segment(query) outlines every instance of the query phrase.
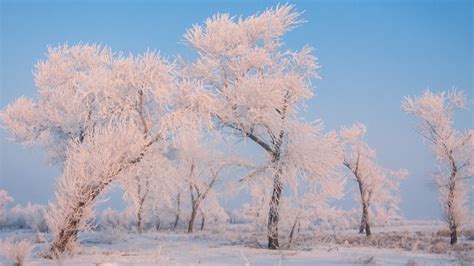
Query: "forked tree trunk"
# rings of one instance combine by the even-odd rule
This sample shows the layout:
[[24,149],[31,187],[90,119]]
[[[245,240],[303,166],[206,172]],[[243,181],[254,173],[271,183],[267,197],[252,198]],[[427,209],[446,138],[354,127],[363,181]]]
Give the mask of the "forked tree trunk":
[[279,249],[278,233],[279,211],[279,205],[281,196],[282,188],[282,184],[280,174],[281,176],[281,170],[278,170],[274,178],[272,197],[271,197],[269,214],[268,225],[268,249]]

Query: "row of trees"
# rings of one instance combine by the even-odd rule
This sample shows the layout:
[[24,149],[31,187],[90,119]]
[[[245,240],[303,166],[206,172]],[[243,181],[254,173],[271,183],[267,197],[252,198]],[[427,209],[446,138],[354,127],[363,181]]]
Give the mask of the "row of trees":
[[[62,46],[48,49],[47,59],[36,65],[35,78],[38,95],[36,100],[22,97],[4,109],[0,117],[14,140],[19,143],[41,145],[63,172],[58,178],[55,199],[49,206],[48,222],[54,237],[48,256],[55,257],[71,250],[80,230],[87,228],[99,196],[103,194],[115,183],[123,186],[127,200],[136,211],[137,229],[142,231],[144,215],[160,212],[164,206],[175,206],[175,226],[180,220],[180,206],[187,200],[192,208],[187,231],[192,232],[197,213],[205,213],[203,205],[220,207],[215,187],[225,176],[240,174],[240,182],[230,185],[247,187],[253,196],[252,206],[259,209],[266,204],[268,248],[278,249],[280,210],[284,201],[287,208],[294,210],[293,231],[300,217],[329,208],[329,201],[343,197],[345,176],[354,179],[359,189],[359,199],[362,212],[360,230],[370,236],[369,211],[396,211],[399,198],[396,192],[399,180],[407,175],[405,170],[393,171],[382,168],[377,164],[374,151],[364,142],[365,126],[357,124],[338,133],[333,131],[325,133],[321,121],[307,122],[300,116],[304,101],[314,96],[310,80],[319,77],[317,60],[309,46],[297,51],[282,49],[282,36],[300,23],[300,13],[294,11],[292,5],[284,5],[244,19],[236,19],[226,14],[219,14],[207,19],[203,26],[195,25],[184,34],[187,45],[199,55],[192,63],[181,60],[170,62],[155,52],[126,56],[114,53],[108,48],[95,45]],[[468,103],[461,93],[450,93],[448,97],[427,92],[422,98],[407,98],[403,106],[406,111],[413,113],[422,120],[424,136],[430,140],[439,159],[449,161],[452,166],[447,187],[440,181],[441,194],[449,207],[447,215],[454,237],[464,206],[462,179],[472,176],[472,130],[464,137],[452,128],[452,108]],[[262,154],[257,161],[238,151],[235,139],[251,142]],[[431,108],[438,112],[438,116],[426,117],[425,111],[433,113]],[[440,99],[434,105],[427,98]]]

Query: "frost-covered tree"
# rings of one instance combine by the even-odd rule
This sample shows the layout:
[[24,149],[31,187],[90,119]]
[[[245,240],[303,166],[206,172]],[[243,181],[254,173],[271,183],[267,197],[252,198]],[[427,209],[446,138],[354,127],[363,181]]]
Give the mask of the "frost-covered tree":
[[6,221],[6,206],[12,202],[13,202],[13,199],[6,190],[0,190],[0,228],[4,226]]
[[124,200],[129,203],[129,208],[135,212],[137,232],[142,233],[145,223],[158,220],[159,216],[158,210],[165,205],[169,205],[178,185],[182,182],[182,177],[177,175],[176,164],[166,157],[160,158],[149,156],[144,158],[140,164],[136,167],[131,167],[124,176],[119,181],[124,191]]
[[366,132],[366,126],[360,123],[356,123],[351,128],[343,128],[340,134],[346,146],[345,148],[344,165],[350,172],[351,179],[357,183],[358,191],[359,192],[357,198],[360,203],[362,213],[359,231],[361,234],[365,232],[367,236],[371,236],[370,223],[370,207],[377,213],[387,214],[387,208],[395,211],[398,210],[399,197],[398,192],[399,181],[407,175],[407,171],[403,170],[393,171],[385,169],[377,164],[375,151],[363,140]]
[[7,205],[13,202],[13,197],[9,195],[9,193],[5,190],[0,190],[0,211],[3,213]]
[[[176,201],[176,217],[174,227],[175,229],[180,219],[181,208],[187,205],[181,203],[188,202],[190,209],[187,232],[192,234],[197,216],[201,215],[201,227],[204,227],[205,217],[205,213],[214,213],[208,208],[222,209],[217,198],[216,186],[221,180],[224,173],[228,171],[231,167],[236,167],[242,164],[234,154],[225,154],[216,146],[219,146],[215,140],[220,138],[213,138],[212,133],[205,136],[201,132],[193,131],[182,135],[177,141],[176,148],[173,152],[173,156],[176,163],[178,175],[180,175],[182,181],[182,185],[178,189]],[[223,143],[220,143],[220,149],[223,149]]]
[[36,66],[35,79],[38,92],[38,100],[28,99],[23,97],[7,107],[1,114],[3,122],[15,141],[25,144],[37,144],[43,146],[51,158],[59,162],[64,170],[58,181],[55,202],[51,204],[49,222],[54,238],[48,257],[56,256],[70,250],[79,230],[86,226],[96,199],[119,177],[126,178],[127,174],[146,176],[150,175],[148,167],[138,167],[141,162],[145,165],[154,159],[156,164],[167,159],[164,155],[172,131],[175,135],[188,126],[192,127],[203,123],[194,110],[195,104],[201,102],[191,93],[200,86],[183,79],[176,81],[174,66],[166,61],[158,53],[148,52],[143,55],[123,57],[112,53],[110,49],[92,45],[75,45],[48,49],[48,58]]
[[278,237],[279,205],[285,183],[292,183],[299,176],[314,179],[322,179],[328,176],[334,165],[342,163],[342,153],[335,133],[322,134],[322,122],[306,123],[297,116],[303,102],[313,96],[310,79],[319,77],[316,71],[318,65],[310,47],[305,47],[300,51],[282,50],[282,36],[300,23],[300,13],[294,11],[292,5],[283,5],[243,19],[231,17],[227,14],[218,14],[206,20],[203,26],[195,25],[185,33],[185,39],[188,46],[195,50],[199,55],[196,61],[188,66],[185,76],[191,77],[201,81],[208,92],[212,115],[216,123],[226,130],[231,130],[235,134],[252,141],[262,149],[266,156],[266,164],[263,168],[267,174],[273,176],[268,219],[268,249],[279,248]]
[[[291,245],[297,234],[302,229],[308,229],[315,224],[321,224],[322,221],[327,221],[332,218],[332,214],[334,210],[329,204],[331,200],[340,199],[344,196],[345,181],[345,177],[338,172],[334,172],[333,178],[328,178],[321,180],[297,180],[298,184],[295,189],[286,190],[285,196],[281,198],[280,205],[280,216],[286,218],[281,221],[279,229],[284,234],[288,236],[288,244]],[[249,180],[243,185],[249,190],[252,200],[250,203],[244,204],[240,213],[249,221],[255,224],[255,230],[257,234],[262,232],[268,221],[268,203],[270,199],[272,186],[271,185],[272,180],[271,176],[262,176]]]
[[467,205],[467,194],[469,190],[466,180],[474,176],[474,155],[473,151],[474,141],[474,131],[470,129],[463,133],[453,127],[454,120],[453,116],[457,109],[463,109],[472,104],[462,91],[451,90],[447,92],[434,93],[427,89],[422,96],[416,97],[406,97],[402,103],[402,109],[406,112],[414,115],[418,121],[418,129],[423,138],[430,146],[438,162],[439,172],[435,175],[437,185],[439,190],[439,198],[441,206],[444,212],[444,216],[449,227],[451,240],[451,244],[456,244],[458,229],[470,218]]

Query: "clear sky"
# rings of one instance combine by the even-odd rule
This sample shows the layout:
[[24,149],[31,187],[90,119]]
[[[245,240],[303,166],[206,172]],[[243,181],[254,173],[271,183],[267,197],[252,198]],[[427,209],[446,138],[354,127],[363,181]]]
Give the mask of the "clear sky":
[[[314,82],[316,97],[308,102],[307,119],[323,118],[328,130],[337,130],[358,121],[366,124],[368,131],[367,142],[377,150],[380,163],[387,168],[407,168],[411,175],[401,184],[402,210],[406,217],[416,219],[441,217],[436,194],[431,176],[436,169],[434,158],[415,131],[414,121],[400,110],[401,101],[405,95],[419,95],[427,88],[437,91],[455,87],[466,92],[469,98],[473,98],[473,3],[468,1],[288,1],[304,12],[303,17],[307,22],[287,35],[284,40],[288,48],[298,49],[307,43],[315,48],[320,62],[322,79]],[[110,46],[115,51],[141,53],[149,48],[158,50],[171,57],[177,54],[190,58],[194,55],[181,43],[185,29],[218,12],[225,12],[238,16],[246,16],[276,5],[275,1],[57,1],[1,1],[1,6],[1,58],[0,75],[1,83],[0,108],[22,95],[36,97],[32,69],[38,60],[43,59],[48,45],[84,43],[98,43]],[[0,171],[0,188],[8,190],[18,203],[34,202],[44,204],[52,199],[57,169],[47,164],[44,155],[37,149],[27,149],[6,140],[6,133],[0,129],[1,160]],[[472,108],[457,115],[456,125],[460,128],[473,128],[473,113]],[[472,211],[474,191],[470,189]]]

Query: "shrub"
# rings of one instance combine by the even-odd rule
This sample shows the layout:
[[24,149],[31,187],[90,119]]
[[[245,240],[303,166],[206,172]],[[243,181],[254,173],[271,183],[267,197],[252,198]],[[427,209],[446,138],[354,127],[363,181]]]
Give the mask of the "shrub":
[[20,240],[9,238],[5,240],[0,244],[0,253],[4,256],[15,266],[20,266],[25,265],[25,261],[30,257],[32,250],[35,246],[28,240]]

